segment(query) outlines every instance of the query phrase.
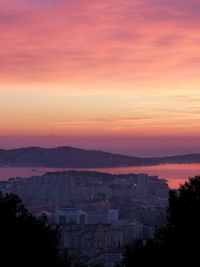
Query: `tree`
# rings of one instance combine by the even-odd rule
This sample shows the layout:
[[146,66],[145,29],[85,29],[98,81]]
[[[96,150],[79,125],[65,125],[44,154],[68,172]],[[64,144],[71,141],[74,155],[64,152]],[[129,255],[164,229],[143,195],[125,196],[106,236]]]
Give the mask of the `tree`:
[[58,228],[47,225],[46,219],[38,220],[33,216],[32,216],[24,206],[17,195],[9,194],[4,195],[0,192],[0,266],[4,267],[17,266],[69,266],[69,263],[59,254],[59,248],[60,232]]
[[146,244],[143,244],[142,240],[135,240],[133,244],[126,246],[124,256],[123,266],[130,267],[134,266],[135,267],[151,266],[158,267],[162,266],[164,265],[160,265],[160,254],[158,254],[159,248],[154,239],[149,239]]
[[195,178],[190,178],[188,182],[180,186],[179,193],[171,190],[169,193],[168,221],[168,224],[157,232],[156,237],[158,243],[163,246],[164,249],[167,253],[169,259],[174,262],[175,266],[193,266],[200,265],[199,255],[200,243],[200,176],[193,177]]
[[170,266],[183,267],[200,266],[199,252],[200,246],[200,175],[193,178],[190,178],[188,182],[180,186],[178,194],[176,191],[170,190],[169,195],[168,217],[168,221],[167,225],[158,229],[155,234],[155,238],[144,245],[140,242],[137,241],[134,245],[126,247],[124,263],[126,267],[133,266],[163,266],[161,267]]

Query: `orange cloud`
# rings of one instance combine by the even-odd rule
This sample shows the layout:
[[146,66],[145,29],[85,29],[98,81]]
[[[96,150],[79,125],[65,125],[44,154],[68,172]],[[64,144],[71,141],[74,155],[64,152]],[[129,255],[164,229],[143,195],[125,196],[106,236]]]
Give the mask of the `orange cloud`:
[[42,0],[5,0],[0,2],[0,25],[1,31],[0,54],[0,101],[2,112],[0,119],[3,133],[24,134],[56,133],[63,134],[83,134],[126,135],[146,133],[146,128],[150,134],[198,134],[200,129],[198,122],[199,106],[200,62],[199,58],[200,48],[199,44],[200,36],[199,28],[200,24],[200,5],[197,0],[158,0],[104,0]]

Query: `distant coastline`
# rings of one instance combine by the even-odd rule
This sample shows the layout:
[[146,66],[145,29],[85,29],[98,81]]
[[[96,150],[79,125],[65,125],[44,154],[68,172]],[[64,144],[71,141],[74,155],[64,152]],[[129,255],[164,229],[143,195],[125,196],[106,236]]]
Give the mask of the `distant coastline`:
[[28,167],[37,172],[37,168],[78,168],[82,169],[93,168],[138,167],[149,166],[157,166],[165,164],[189,164],[200,163],[200,154],[190,154],[171,156],[146,158],[148,157],[135,157],[94,150],[86,150],[67,146],[65,147],[49,148],[33,147],[14,149],[7,150],[3,149],[0,149],[0,167]]

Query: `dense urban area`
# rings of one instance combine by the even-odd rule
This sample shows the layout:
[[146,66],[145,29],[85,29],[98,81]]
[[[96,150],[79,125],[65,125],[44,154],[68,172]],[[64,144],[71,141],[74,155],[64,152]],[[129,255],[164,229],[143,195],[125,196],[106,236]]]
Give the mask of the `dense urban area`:
[[60,250],[67,248],[70,256],[75,264],[86,264],[86,266],[94,266],[94,264],[100,264],[104,266],[110,267],[114,266],[121,261],[125,245],[129,244],[135,240],[140,238],[144,242],[153,236],[156,226],[160,226],[166,223],[166,207],[168,203],[168,196],[169,188],[165,179],[160,179],[156,176],[149,176],[146,174],[119,174],[115,175],[107,173],[84,171],[68,171],[64,172],[51,172],[47,173],[42,176],[34,176],[27,178],[11,178],[7,181],[0,182],[0,190],[4,193],[12,193],[18,195],[31,213],[39,218],[45,216],[48,218],[48,223],[60,225],[62,236],[61,237]]

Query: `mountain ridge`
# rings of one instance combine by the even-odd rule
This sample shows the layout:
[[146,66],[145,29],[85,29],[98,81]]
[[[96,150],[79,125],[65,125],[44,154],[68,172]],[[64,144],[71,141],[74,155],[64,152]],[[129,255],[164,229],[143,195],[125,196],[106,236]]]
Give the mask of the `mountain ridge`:
[[165,164],[183,164],[200,163],[200,153],[191,154],[187,154],[171,156],[157,157],[139,157],[123,155],[114,153],[97,150],[90,150],[72,147],[70,146],[64,146],[52,148],[37,147],[33,147],[25,147],[13,149],[0,149],[0,167],[4,167],[8,166],[13,167],[35,167],[70,168],[103,168],[110,167],[147,166],[151,166]]

